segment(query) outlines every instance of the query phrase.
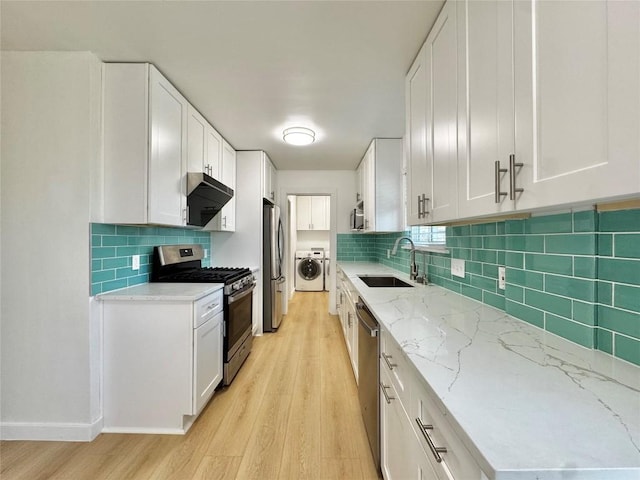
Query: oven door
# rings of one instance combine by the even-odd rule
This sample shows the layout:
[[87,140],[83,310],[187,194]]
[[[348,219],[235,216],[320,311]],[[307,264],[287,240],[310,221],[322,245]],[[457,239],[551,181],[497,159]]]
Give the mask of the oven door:
[[231,294],[226,297],[225,302],[225,310],[224,314],[226,331],[224,340],[225,362],[229,361],[240,347],[246,337],[251,335],[252,327],[253,291],[256,286],[253,285],[247,288]]

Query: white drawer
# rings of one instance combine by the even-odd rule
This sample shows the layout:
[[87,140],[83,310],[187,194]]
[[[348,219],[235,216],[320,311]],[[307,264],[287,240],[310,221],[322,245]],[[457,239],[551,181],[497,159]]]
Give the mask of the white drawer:
[[403,405],[408,405],[410,400],[410,390],[411,376],[414,375],[413,370],[406,355],[395,341],[386,330],[382,330],[380,345],[380,369],[385,371],[388,375]]
[[[435,469],[439,468],[441,473],[445,473],[449,479],[479,480],[485,478],[478,464],[456,434],[445,417],[438,408],[434,400],[421,380],[414,378],[411,397],[411,405],[408,412],[413,426],[425,453],[430,458]],[[446,448],[446,452],[434,452],[429,444],[430,440],[434,448]],[[437,454],[442,458],[442,462],[437,462],[436,458]],[[421,425],[426,428],[419,427],[418,419]]]
[[223,310],[223,290],[221,289],[198,300],[194,306],[194,312],[195,316],[194,321],[194,328],[198,327],[215,315]]

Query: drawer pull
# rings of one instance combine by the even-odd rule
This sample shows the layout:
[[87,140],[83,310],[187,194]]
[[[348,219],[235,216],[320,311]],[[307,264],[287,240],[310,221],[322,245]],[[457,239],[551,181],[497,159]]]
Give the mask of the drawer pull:
[[387,386],[380,382],[380,386],[383,393],[385,397],[387,403],[390,404],[392,399],[393,401],[395,398],[396,397],[389,396],[386,391],[386,389],[392,388],[389,386]]
[[385,361],[389,369],[389,370],[393,370],[394,367],[397,367],[397,364],[393,363],[390,362],[389,359],[392,358],[392,355],[388,355],[384,353],[381,353],[381,355]]
[[428,433],[427,430],[433,430],[433,425],[426,425],[421,422],[420,418],[415,418],[420,430],[425,438],[433,455],[438,463],[442,463],[443,459],[440,453],[447,453],[447,447],[436,447]]
[[207,306],[207,310],[211,310],[214,309],[219,306],[219,303],[217,303]]

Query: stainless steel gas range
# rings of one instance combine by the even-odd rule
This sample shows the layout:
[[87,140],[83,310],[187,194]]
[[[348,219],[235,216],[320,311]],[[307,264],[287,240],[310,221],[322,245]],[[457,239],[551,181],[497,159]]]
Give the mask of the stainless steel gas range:
[[224,370],[223,385],[229,385],[250,353],[252,344],[252,331],[253,291],[255,287],[255,278],[249,268],[202,267],[201,260],[205,257],[201,245],[176,245],[156,246],[154,251],[151,278],[151,282],[194,283],[224,283]]

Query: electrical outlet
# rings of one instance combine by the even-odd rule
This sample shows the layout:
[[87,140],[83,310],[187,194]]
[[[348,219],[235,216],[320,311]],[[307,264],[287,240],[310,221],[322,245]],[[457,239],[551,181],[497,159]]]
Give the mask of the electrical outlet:
[[136,271],[140,269],[140,255],[133,255],[132,258],[132,270],[134,270]]
[[464,278],[465,276],[465,261],[461,259],[451,259],[451,272],[453,276],[458,276],[456,277]]
[[505,267],[498,267],[498,288],[503,290],[505,289],[506,281],[506,271]]
[[389,249],[387,249],[387,259],[389,259],[391,255],[391,250]]

